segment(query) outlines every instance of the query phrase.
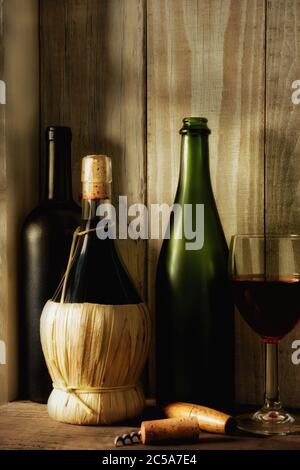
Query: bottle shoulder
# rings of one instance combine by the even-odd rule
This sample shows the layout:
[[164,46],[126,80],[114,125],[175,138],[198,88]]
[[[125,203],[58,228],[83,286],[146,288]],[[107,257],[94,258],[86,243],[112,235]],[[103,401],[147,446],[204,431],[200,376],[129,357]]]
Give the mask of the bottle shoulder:
[[159,258],[159,261],[168,257],[178,260],[182,258],[187,259],[192,262],[198,263],[200,258],[204,258],[205,260],[222,259],[227,259],[228,255],[228,246],[223,231],[215,233],[211,236],[204,231],[203,238],[203,245],[197,238],[189,239],[183,236],[179,239],[174,237],[171,230],[171,237],[163,239],[162,245]]
[[76,249],[75,257],[69,278],[66,296],[66,302],[85,302],[111,304],[141,303],[141,300],[122,260],[119,256],[118,251],[113,240],[108,239],[104,240],[98,239],[95,233],[81,236]]
[[70,233],[74,231],[76,227],[80,225],[80,207],[68,204],[40,204],[31,211],[24,220],[21,233],[23,237],[33,239],[39,238],[47,235],[48,239],[52,234],[56,234],[56,238],[61,233],[63,234],[67,232]]
[[57,203],[51,202],[49,201],[38,205],[29,212],[24,221],[24,226],[34,223],[34,224],[40,221],[43,221],[67,217],[75,218],[80,224],[81,216],[80,218],[81,212],[80,208],[73,200],[73,203],[69,202]]
[[227,278],[228,268],[228,248],[225,237],[222,230],[218,233],[214,233],[211,237],[209,232],[204,231],[203,246],[197,250],[197,239],[189,240],[185,238],[179,239],[172,238],[164,239],[158,261],[157,270],[158,276],[167,277],[177,282],[181,280],[184,284],[196,282],[200,279]]

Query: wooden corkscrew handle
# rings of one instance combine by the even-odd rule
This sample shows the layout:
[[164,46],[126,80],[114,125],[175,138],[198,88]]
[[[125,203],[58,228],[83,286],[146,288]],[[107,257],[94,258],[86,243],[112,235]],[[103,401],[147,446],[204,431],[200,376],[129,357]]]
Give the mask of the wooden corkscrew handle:
[[222,433],[220,434],[231,433],[235,428],[235,421],[233,417],[222,412],[196,404],[178,402],[167,405],[164,409],[165,414],[167,418],[185,419],[186,420],[190,419],[197,420],[199,428],[204,431],[215,433]]

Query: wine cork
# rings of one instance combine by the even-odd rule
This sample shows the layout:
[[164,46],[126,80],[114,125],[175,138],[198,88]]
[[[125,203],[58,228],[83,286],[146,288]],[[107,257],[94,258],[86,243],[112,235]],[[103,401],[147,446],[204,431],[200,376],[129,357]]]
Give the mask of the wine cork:
[[105,155],[88,155],[82,159],[82,170],[81,174],[82,190],[82,199],[111,199],[112,170],[111,165],[111,159]]
[[235,420],[230,416],[222,412],[202,406],[194,404],[184,403],[179,402],[177,403],[171,403],[164,408],[164,412],[168,418],[183,419],[196,419],[198,423],[199,428],[204,431],[223,434],[232,432],[235,427]]
[[141,425],[141,442],[144,444],[153,444],[161,442],[179,440],[184,442],[187,441],[195,441],[199,440],[199,427],[196,419],[191,419],[188,420],[179,418],[177,419],[164,419],[148,421],[143,421]]

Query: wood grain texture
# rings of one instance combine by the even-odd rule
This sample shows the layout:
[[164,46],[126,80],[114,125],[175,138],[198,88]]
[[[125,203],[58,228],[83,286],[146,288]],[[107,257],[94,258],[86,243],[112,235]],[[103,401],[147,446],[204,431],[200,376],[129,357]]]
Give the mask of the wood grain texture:
[[[6,341],[7,303],[7,275],[6,268],[7,264],[6,247],[6,209],[5,192],[6,188],[5,149],[5,105],[0,103],[0,218],[2,227],[0,233],[0,341]],[[0,79],[4,80],[4,23],[3,19],[4,13],[4,5],[2,1],[0,4]],[[7,365],[0,363],[0,403],[4,403],[7,399]]]
[[[14,402],[0,407],[0,450],[30,450],[108,450],[113,449],[120,450],[124,455],[124,447],[114,448],[114,442],[115,437],[138,429],[139,423],[121,426],[79,426],[60,423],[49,418],[46,410],[46,406],[29,402]],[[163,445],[148,446],[138,445],[130,448],[130,450],[191,450],[292,450],[300,450],[300,436],[269,437],[265,440],[260,437],[218,435],[201,432],[199,443],[163,446]]]
[[[300,105],[294,105],[291,98],[293,90],[292,85],[293,81],[300,79],[300,1],[282,0],[267,0],[267,59],[266,68],[267,72],[266,83],[266,224],[266,232],[285,233],[300,233],[300,167],[299,163],[300,145],[299,135]],[[293,340],[300,339],[300,326],[298,326],[283,340],[280,349],[280,384],[283,403],[292,406],[300,406],[300,366],[292,365],[291,356],[293,351],[291,347]]]
[[20,227],[24,217],[36,200],[37,192],[38,122],[39,115],[38,70],[39,49],[38,42],[38,0],[29,0],[23,3],[16,0],[0,3],[2,25],[1,30],[1,77],[6,83],[6,104],[1,106],[1,116],[0,195],[1,217],[0,254],[0,339],[6,342],[6,365],[0,365],[0,401],[12,399],[17,395],[18,347],[17,324],[18,313],[17,308],[17,273],[19,252],[18,247]]
[[[210,153],[211,177],[219,211],[227,239],[237,232],[263,232],[265,204],[266,231],[299,231],[299,140],[297,132],[300,108],[291,103],[292,82],[300,78],[299,45],[300,37],[299,0],[40,0],[41,88],[41,133],[48,124],[71,125],[73,132],[73,177],[75,199],[79,194],[80,157],[89,153],[106,153],[113,157],[115,194],[127,194],[130,202],[172,203],[177,185],[179,165],[180,138],[178,132],[183,117],[189,115],[205,115],[208,119],[212,134],[210,138]],[[236,325],[236,344],[237,398],[240,403],[260,403],[263,391],[262,350],[258,338],[238,315]],[[147,247],[144,241],[121,241],[122,255],[141,293],[148,297],[153,317],[155,312],[154,285],[156,267],[161,241],[150,240]],[[300,380],[297,367],[291,364],[291,341],[300,338],[300,326],[283,341],[281,351],[282,400],[291,405],[300,406]],[[152,351],[150,363],[150,394],[154,395],[155,385],[154,355]],[[1,210],[5,210],[0,193]],[[264,202],[264,169],[266,198]],[[0,180],[0,190],[6,182]]]
[[[227,239],[237,232],[258,232],[263,230],[264,193],[263,188],[264,148],[263,136],[264,120],[264,0],[221,1],[187,0],[149,0],[147,17],[148,35],[148,203],[173,203],[178,178],[180,143],[178,132],[183,116],[205,116],[212,131],[210,139],[210,161],[212,182],[219,211]],[[247,325],[237,316],[236,333],[237,398],[239,402],[250,402],[261,401],[262,387],[262,364],[261,350],[258,340]],[[155,309],[154,294],[154,283],[157,259],[161,242],[151,240],[148,247],[149,293],[150,303],[153,313]]]
[[[112,157],[114,195],[128,195],[128,204],[144,202],[146,197],[145,188],[145,163],[144,140],[145,118],[144,15],[143,0],[52,0],[41,0],[41,129],[43,137],[44,128],[51,124],[71,126],[73,133],[72,157],[74,190],[75,200],[79,199],[81,157],[88,154],[105,153]],[[141,294],[145,296],[145,274],[144,270],[145,244],[143,240],[127,240],[119,243],[124,260]]]

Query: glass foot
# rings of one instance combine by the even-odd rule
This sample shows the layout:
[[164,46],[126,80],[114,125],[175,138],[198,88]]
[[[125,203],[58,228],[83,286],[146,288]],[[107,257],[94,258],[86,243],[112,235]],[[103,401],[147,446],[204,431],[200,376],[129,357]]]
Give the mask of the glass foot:
[[244,414],[236,417],[237,424],[237,428],[246,432],[264,435],[283,435],[295,433],[300,433],[300,422],[299,417],[292,416],[283,409],[275,410],[267,410],[263,408],[253,414]]

